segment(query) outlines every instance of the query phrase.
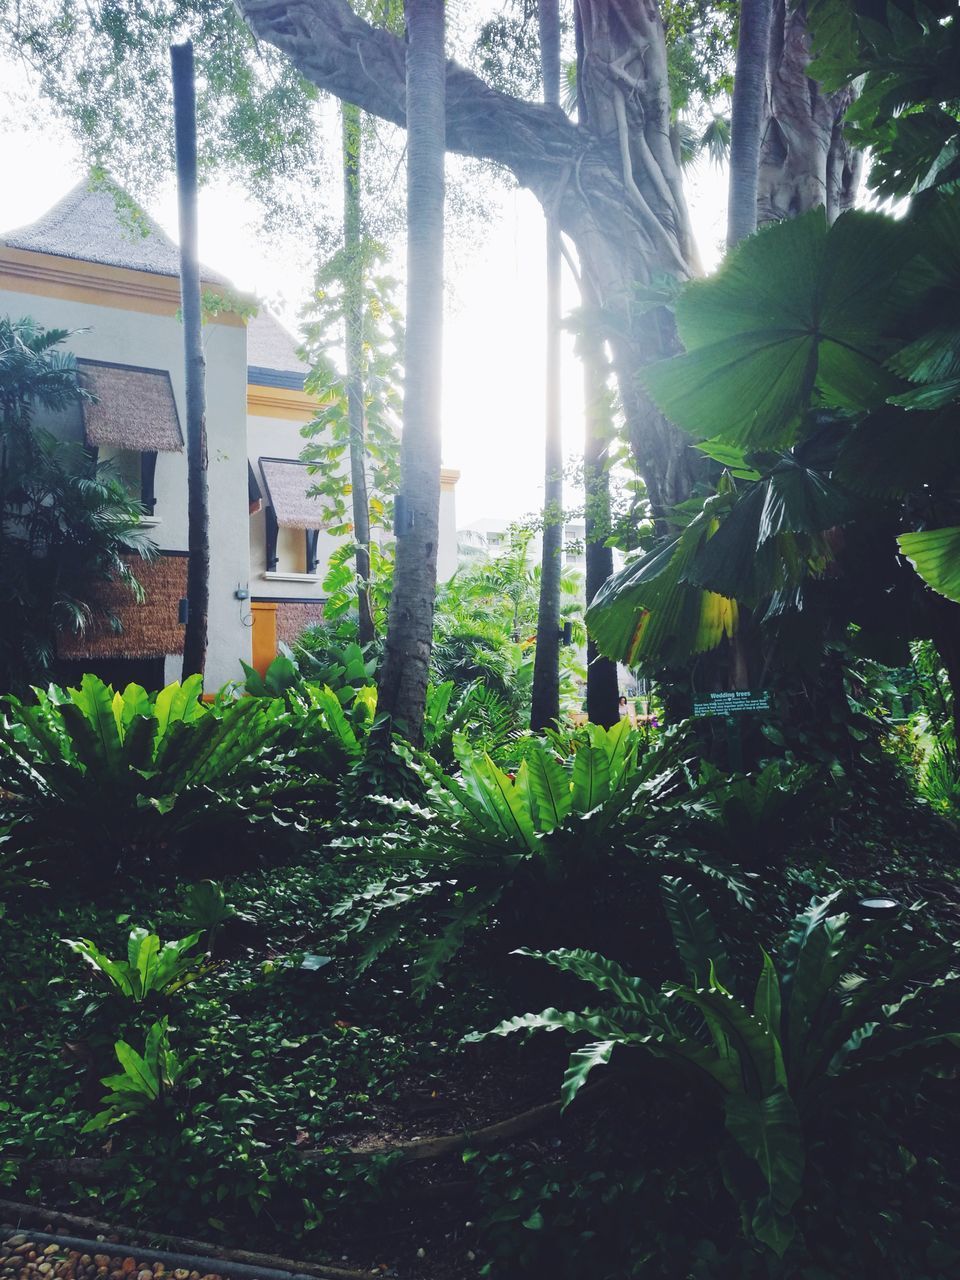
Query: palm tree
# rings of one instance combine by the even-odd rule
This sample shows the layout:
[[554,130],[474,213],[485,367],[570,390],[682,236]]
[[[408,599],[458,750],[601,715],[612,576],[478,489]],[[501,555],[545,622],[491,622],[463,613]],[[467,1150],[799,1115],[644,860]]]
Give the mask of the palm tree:
[[205,367],[201,331],[201,292],[197,237],[198,217],[196,103],[193,47],[190,41],[171,47],[175,124],[181,272],[181,305],[183,318],[188,477],[188,568],[187,589],[188,611],[184,640],[182,678],[203,673],[206,660],[210,554],[205,413]]
[[351,487],[357,584],[358,638],[362,646],[376,638],[370,600],[370,515],[367,489],[365,399],[362,372],[362,354],[364,338],[364,300],[362,228],[360,173],[362,126],[360,109],[344,101],[342,105],[342,150],[344,201],[343,223],[344,227],[345,276],[344,285],[346,382],[349,422]]
[[[609,369],[602,336],[594,318],[599,312],[597,299],[588,279],[581,278],[581,293],[588,313],[578,335],[578,345],[584,372],[585,423],[584,446],[585,592],[587,606],[613,572],[613,552],[607,541],[611,532],[611,508],[607,452],[614,437],[610,410]],[[587,635],[587,715],[590,722],[606,727],[617,725],[619,718],[619,683],[616,662],[600,653],[593,638]]]
[[727,244],[730,248],[757,229],[757,197],[761,134],[771,17],[771,0],[741,0],[735,76],[732,103]]
[[445,115],[444,0],[407,0],[406,93],[408,220],[406,376],[401,454],[402,501],[398,501],[396,562],[380,687],[380,707],[394,727],[415,744],[420,744],[429,673],[436,589],[440,491],[441,433],[441,367],[443,279]]
[[[537,731],[555,723],[559,716],[560,591],[563,528],[562,443],[560,396],[561,249],[558,210],[548,209],[546,216],[546,371],[545,472],[540,596],[531,711],[531,729]],[[560,109],[560,32],[558,0],[539,0],[538,7],[544,98],[545,104]]]

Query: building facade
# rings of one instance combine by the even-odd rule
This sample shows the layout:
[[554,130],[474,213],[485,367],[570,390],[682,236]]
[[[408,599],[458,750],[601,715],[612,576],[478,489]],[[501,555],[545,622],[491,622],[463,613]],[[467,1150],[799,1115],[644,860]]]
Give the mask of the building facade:
[[[0,313],[74,331],[68,345],[78,359],[82,380],[95,399],[41,422],[61,438],[81,441],[114,464],[143,507],[160,555],[151,563],[137,562],[136,573],[146,591],[142,606],[119,592],[111,602],[123,625],[119,633],[105,629],[62,639],[60,657],[65,670],[95,669],[116,683],[129,679],[155,686],[179,677],[183,642],[181,601],[186,595],[187,535],[187,465],[184,445],[185,403],[178,249],[168,236],[122,194],[83,182],[33,225],[0,236]],[[339,540],[325,532],[321,501],[308,495],[313,479],[298,458],[304,442],[300,431],[315,415],[316,402],[304,392],[305,365],[298,359],[296,341],[267,310],[245,321],[247,306],[221,275],[202,268],[202,292],[211,301],[203,331],[211,555],[206,686],[211,689],[241,677],[240,659],[264,669],[282,643],[322,617],[326,563]],[[443,472],[440,552],[441,570],[448,576],[456,567],[455,472]]]

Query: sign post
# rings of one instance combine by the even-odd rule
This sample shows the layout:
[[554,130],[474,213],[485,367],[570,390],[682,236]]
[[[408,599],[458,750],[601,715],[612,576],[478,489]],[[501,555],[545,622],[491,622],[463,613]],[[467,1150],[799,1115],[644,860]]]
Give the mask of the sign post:
[[729,769],[731,773],[741,773],[743,768],[742,729],[739,717],[744,714],[768,711],[770,706],[768,691],[733,690],[712,692],[703,697],[694,700],[693,713],[695,717],[723,717],[726,727]]

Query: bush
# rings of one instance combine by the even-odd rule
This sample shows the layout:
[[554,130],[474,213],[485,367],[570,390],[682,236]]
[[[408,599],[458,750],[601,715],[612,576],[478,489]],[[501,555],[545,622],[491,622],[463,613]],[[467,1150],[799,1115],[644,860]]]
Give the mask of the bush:
[[[534,1030],[561,1031],[589,1040],[572,1053],[562,1086],[563,1106],[570,1105],[595,1069],[620,1059],[627,1068],[648,1056],[664,1060],[686,1075],[691,1087],[722,1104],[727,1140],[719,1155],[724,1184],[738,1202],[746,1235],[781,1258],[793,1244],[802,1199],[817,1212],[833,1215],[837,1208],[830,1196],[831,1175],[846,1172],[849,1152],[832,1148],[833,1169],[825,1156],[838,1115],[883,1104],[903,1081],[919,1089],[928,1072],[960,1065],[960,974],[950,967],[959,958],[956,945],[915,945],[906,933],[897,938],[894,958],[877,973],[876,948],[885,940],[886,924],[861,925],[835,910],[838,893],[814,903],[794,920],[775,962],[763,949],[759,977],[749,983],[736,971],[698,894],[679,879],[663,878],[662,890],[678,954],[687,971],[687,980],[664,983],[660,991],[603,956],[585,950],[521,951],[591,984],[607,1001],[577,1013],[550,1009],[509,1019],[489,1032],[467,1036],[468,1041]],[[905,1136],[894,1129],[882,1136],[895,1147]]]
[[489,943],[503,949],[504,931],[533,930],[557,943],[564,937],[621,930],[636,943],[637,929],[632,914],[644,879],[672,864],[725,887],[743,904],[749,901],[748,889],[729,867],[703,858],[686,839],[696,822],[711,817],[706,794],[691,792],[685,775],[663,751],[645,750],[640,736],[624,720],[608,731],[592,725],[563,759],[544,740],[524,740],[522,762],[515,776],[500,769],[486,753],[472,749],[461,736],[454,741],[460,774],[449,776],[425,753],[408,759],[424,786],[421,804],[381,797],[378,802],[396,818],[394,824],[355,824],[354,832],[335,841],[336,847],[384,867],[385,874],[336,908],[349,933],[360,938],[362,970],[399,938],[414,948],[413,987],[419,996],[436,981],[445,963],[482,927],[496,926]]
[[210,707],[201,701],[202,679],[196,676],[152,695],[133,683],[120,694],[93,675],[84,675],[80,689],[36,691],[33,705],[9,695],[0,702],[0,758],[6,774],[0,809],[9,825],[6,850],[17,860],[48,878],[82,880],[119,871],[136,875],[169,873],[187,864],[194,875],[206,865],[237,865],[242,850],[233,843],[257,828],[300,830],[329,815],[335,804],[335,782],[349,760],[335,697],[319,691],[315,699],[292,710],[279,699],[220,699]]

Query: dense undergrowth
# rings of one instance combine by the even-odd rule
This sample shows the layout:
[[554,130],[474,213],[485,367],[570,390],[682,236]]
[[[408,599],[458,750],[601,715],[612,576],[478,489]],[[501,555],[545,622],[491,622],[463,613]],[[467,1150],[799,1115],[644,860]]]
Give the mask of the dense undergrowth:
[[[823,768],[803,743],[774,745],[750,773],[732,777],[693,722],[650,741],[626,724],[535,739],[508,730],[476,686],[433,690],[425,754],[376,753],[375,696],[362,670],[344,661],[336,691],[281,663],[245,699],[202,706],[194,689],[115,695],[88,679],[80,690],[3,708],[4,887],[0,920],[0,1177],[8,1195],[171,1231],[296,1250],[432,1276],[846,1277],[868,1273],[939,1280],[956,1273],[958,1166],[951,1134],[960,1013],[953,977],[960,926],[956,825],[916,794],[876,720],[856,771]],[[491,1145],[468,1135],[558,1097],[570,1052],[592,1084],[564,1111]],[[467,1131],[455,1151],[429,1163],[395,1151],[401,1142]],[[557,1027],[555,1035],[468,1040],[499,1025]],[[798,1075],[798,1026],[830,1043]],[[513,953],[518,947],[586,956],[545,966]],[[891,919],[863,920],[862,898],[894,899]],[[869,1084],[845,1086],[846,1061],[864,1064]],[[601,991],[590,997],[581,978],[601,974]],[[233,756],[204,744],[237,743]]]

